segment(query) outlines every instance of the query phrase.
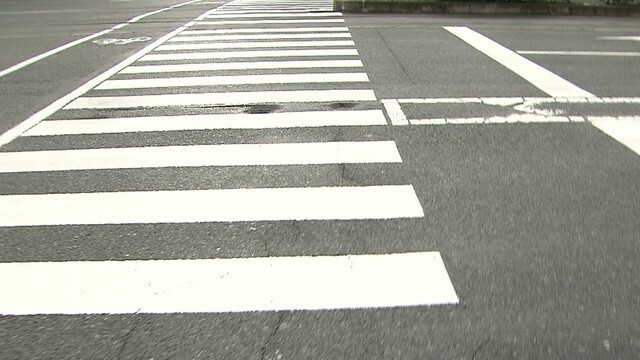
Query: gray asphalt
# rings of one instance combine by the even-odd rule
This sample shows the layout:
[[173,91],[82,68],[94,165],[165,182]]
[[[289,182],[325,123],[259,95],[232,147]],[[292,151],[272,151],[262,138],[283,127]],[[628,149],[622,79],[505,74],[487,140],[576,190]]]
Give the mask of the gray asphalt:
[[[0,149],[6,151],[160,145],[365,140],[395,140],[403,160],[402,164],[242,167],[80,171],[0,175],[0,194],[18,194],[140,190],[399,184],[413,184],[425,212],[425,218],[377,221],[295,221],[224,224],[171,224],[31,227],[0,228],[0,262],[95,260],[222,258],[266,256],[360,254],[439,250],[461,302],[456,305],[376,310],[219,314],[0,317],[0,359],[48,358],[383,359],[636,359],[640,351],[640,268],[637,264],[640,253],[640,157],[589,124],[545,124],[390,126],[358,128],[198,131],[176,133],[122,134],[19,138]],[[598,36],[639,34],[637,20],[576,18],[517,18],[363,15],[347,15],[347,22],[378,98],[547,96],[541,91],[441,28],[448,25],[466,25],[513,50],[565,50],[640,51],[640,43],[597,40]],[[111,48],[87,43],[1,79],[0,133],[144,46],[143,42]],[[526,56],[598,96],[640,96],[640,58]],[[172,1],[96,3],[69,1],[54,9],[100,9],[98,19],[80,27],[77,13],[51,13],[51,26],[62,26],[64,34],[89,34],[167,4]],[[156,38],[204,12],[204,4],[165,12],[138,25],[127,26],[118,37],[148,36]],[[411,117],[492,115],[492,109],[443,105],[406,108]],[[45,48],[36,38],[10,40],[16,51],[0,57],[3,67]],[[606,109],[576,109],[580,113],[638,115],[638,106],[622,105]],[[32,10],[21,2],[3,3],[0,12]],[[19,30],[2,22],[2,34],[15,35]],[[81,117],[87,114],[68,111],[52,117]],[[66,35],[56,39],[60,45],[77,37]],[[51,9],[49,2],[35,5],[34,9]],[[46,26],[30,33],[54,33]]]

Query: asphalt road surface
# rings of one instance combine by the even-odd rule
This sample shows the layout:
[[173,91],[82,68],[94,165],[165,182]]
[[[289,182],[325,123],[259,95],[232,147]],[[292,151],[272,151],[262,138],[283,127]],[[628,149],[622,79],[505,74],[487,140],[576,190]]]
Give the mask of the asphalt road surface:
[[603,18],[513,18],[343,14],[331,12],[331,1],[87,1],[0,1],[0,136],[0,358],[255,359],[636,359],[640,351],[640,246],[640,26],[636,20]]

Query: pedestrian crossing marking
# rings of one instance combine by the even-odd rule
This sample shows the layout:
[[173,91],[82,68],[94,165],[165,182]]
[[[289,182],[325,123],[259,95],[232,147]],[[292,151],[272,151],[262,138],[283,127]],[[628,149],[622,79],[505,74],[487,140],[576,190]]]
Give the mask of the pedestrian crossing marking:
[[212,59],[245,58],[251,58],[298,57],[311,57],[348,56],[358,56],[357,49],[309,49],[307,50],[276,50],[254,51],[240,51],[218,52],[173,53],[157,54],[150,54],[141,58],[140,61],[158,61],[181,60]]
[[262,28],[241,28],[225,29],[203,30],[186,30],[180,33],[181,36],[190,35],[211,35],[218,34],[222,35],[227,34],[261,34],[268,33],[266,34],[285,33],[304,33],[335,32],[349,32],[349,27],[300,27],[270,28],[260,27]]
[[349,83],[368,82],[369,80],[366,73],[298,73],[294,74],[242,75],[209,76],[205,77],[179,77],[140,79],[108,80],[104,82],[94,89],[99,90],[155,88],[193,87],[202,86],[254,85],[265,84],[293,84],[316,83]]
[[71,150],[4,152],[0,152],[0,173],[109,169],[165,167],[232,166],[283,165],[334,164],[359,163],[398,163],[402,162],[394,141],[285,143],[277,144],[235,144],[118,148],[110,148]]
[[122,70],[120,74],[160,73],[167,72],[184,72],[207,71],[238,70],[252,70],[275,69],[309,69],[314,68],[318,69],[325,68],[346,68],[363,67],[363,63],[359,60],[309,60],[307,61],[277,61],[255,62],[206,63],[190,64],[153,65],[135,66],[131,66]]
[[209,35],[187,36],[178,36],[171,39],[167,42],[187,42],[210,41],[248,40],[261,40],[284,39],[311,39],[334,38],[351,38],[351,33],[334,32],[328,32],[326,33],[297,33],[275,34],[255,34],[233,35]]
[[198,22],[198,25],[220,26],[223,25],[254,25],[277,24],[293,24],[316,23],[343,23],[346,21],[340,17],[335,19],[301,19],[273,20],[253,20],[221,21],[202,21]]
[[353,40],[326,40],[324,41],[292,41],[270,42],[232,42],[188,44],[182,44],[162,45],[156,48],[155,51],[171,51],[194,50],[219,49],[230,49],[235,48],[239,49],[246,48],[279,48],[302,47],[335,47],[356,46]]
[[119,314],[214,313],[272,311],[354,309],[455,304],[459,301],[439,252],[415,252],[411,253],[322,256],[173,260],[92,261],[10,263],[0,264],[0,285],[5,296],[0,297],[0,315],[75,314]]
[[81,97],[66,105],[63,109],[98,109],[121,108],[160,107],[175,106],[190,106],[201,105],[224,106],[288,102],[293,103],[302,102],[367,101],[375,101],[376,97],[372,90],[301,90],[297,91],[277,91],[210,93],[146,95],[101,97]]
[[123,224],[273,221],[296,220],[354,220],[377,219],[418,218],[424,217],[423,209],[411,185],[384,185],[378,186],[229,189],[174,191],[141,191],[59,194],[9,195],[0,196],[0,227],[72,225]]
[[366,126],[387,125],[386,120],[381,110],[351,110],[347,111],[320,111],[290,112],[259,114],[217,114],[162,116],[153,116],[114,118],[44,121],[27,131],[23,136],[45,136],[91,134],[164,131],[203,130],[230,129],[258,129],[337,126]]
[[251,18],[272,18],[285,17],[289,18],[294,17],[339,17],[343,15],[338,12],[286,12],[270,13],[266,12],[250,13],[237,14],[221,12],[217,12],[211,14],[207,16],[207,19],[224,18],[242,18],[246,19]]

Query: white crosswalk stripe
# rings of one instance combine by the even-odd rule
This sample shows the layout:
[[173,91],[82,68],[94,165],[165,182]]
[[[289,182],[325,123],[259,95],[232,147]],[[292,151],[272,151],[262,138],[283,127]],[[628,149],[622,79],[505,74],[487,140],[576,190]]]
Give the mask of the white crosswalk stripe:
[[[0,152],[0,174],[5,176],[25,174],[44,177],[53,172],[71,177],[79,173],[139,171],[198,168],[223,174],[238,169],[253,174],[280,167],[292,172],[324,171],[322,167],[353,165],[365,167],[400,166],[403,158],[394,141],[356,137],[327,140],[323,133],[332,129],[383,126],[387,123],[341,13],[333,12],[331,1],[235,0],[196,18],[163,42],[137,54],[135,61],[112,71],[86,92],[59,107],[51,116],[22,133],[21,139],[35,148]],[[8,296],[0,298],[0,315],[61,314],[108,314],[353,309],[456,304],[458,299],[439,252],[424,250],[405,253],[328,256],[321,254],[220,259],[75,261],[0,263],[0,284]],[[112,191],[56,191],[45,189],[0,195],[0,229],[77,226],[125,226],[133,224],[230,224],[240,222],[327,221],[416,221],[426,216],[413,185],[394,181],[376,183],[337,183],[319,178],[318,184],[298,183],[297,178],[283,178],[278,185],[244,186],[241,179],[234,189],[213,185],[139,190],[130,183]],[[158,135],[157,145],[137,145],[136,137],[146,134]],[[87,140],[105,138],[119,136],[115,144],[88,145]],[[239,137],[216,137],[222,130],[251,135],[238,142]],[[276,131],[293,131],[287,136]],[[188,137],[197,133],[205,137]]]

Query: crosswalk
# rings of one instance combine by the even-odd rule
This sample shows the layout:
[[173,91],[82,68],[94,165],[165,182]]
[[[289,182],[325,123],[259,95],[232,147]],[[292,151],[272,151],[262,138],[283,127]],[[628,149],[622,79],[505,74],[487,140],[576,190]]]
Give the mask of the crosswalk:
[[[342,15],[332,10],[332,2],[324,0],[236,0],[209,11],[146,48],[59,107],[52,114],[19,136],[34,148],[0,152],[0,174],[33,173],[110,170],[215,167],[300,166],[304,169],[326,164],[402,164],[401,154],[394,141],[347,139],[288,142],[267,138],[248,143],[184,144],[176,139],[186,131],[248,130],[289,129],[381,126],[387,124]],[[325,255],[253,258],[0,263],[0,288],[8,289],[0,299],[0,315],[44,314],[222,312],[342,309],[453,304],[459,302],[439,252],[425,252],[329,256]],[[0,196],[0,228],[131,224],[228,223],[254,221],[328,221],[418,219],[426,216],[412,184],[368,184],[309,186],[288,179],[282,187],[180,189],[139,191],[20,193]],[[86,148],[84,136],[120,134],[128,145]],[[137,134],[163,133],[175,142],[158,146],[140,146],[133,140]],[[58,139],[74,145],[70,148],[47,148]]]

